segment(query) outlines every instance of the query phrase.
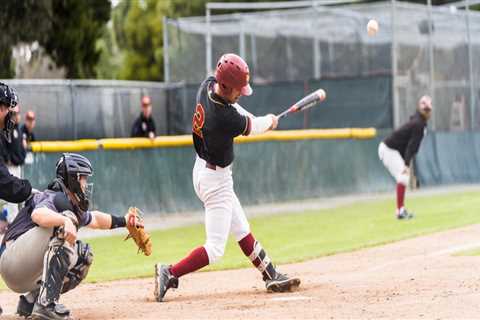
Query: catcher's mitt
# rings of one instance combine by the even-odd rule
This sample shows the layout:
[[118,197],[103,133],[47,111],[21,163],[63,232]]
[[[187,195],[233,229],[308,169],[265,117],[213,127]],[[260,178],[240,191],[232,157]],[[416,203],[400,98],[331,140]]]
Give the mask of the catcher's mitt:
[[137,217],[141,222],[143,219],[143,215],[139,209],[135,207],[130,207],[128,211],[129,215],[130,213],[129,219],[134,221],[127,221],[127,228],[129,232],[125,240],[132,238],[135,242],[138,247],[138,252],[142,251],[146,256],[151,255],[152,251],[152,245],[151,241],[150,236],[143,227],[136,226],[134,218]]

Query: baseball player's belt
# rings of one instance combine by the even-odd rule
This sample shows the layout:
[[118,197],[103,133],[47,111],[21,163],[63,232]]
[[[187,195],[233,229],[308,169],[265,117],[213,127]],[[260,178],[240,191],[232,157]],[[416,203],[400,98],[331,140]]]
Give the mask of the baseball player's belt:
[[216,170],[216,165],[214,165],[210,163],[206,162],[206,168],[213,170]]

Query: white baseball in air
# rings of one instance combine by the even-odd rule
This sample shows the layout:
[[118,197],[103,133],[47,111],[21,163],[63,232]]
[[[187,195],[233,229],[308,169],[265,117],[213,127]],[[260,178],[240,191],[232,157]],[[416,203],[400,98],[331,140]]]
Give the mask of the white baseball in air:
[[326,94],[325,90],[321,89],[317,90],[317,95],[320,99],[320,101],[324,101],[326,98]]
[[367,32],[369,36],[373,36],[376,35],[379,29],[379,25],[377,21],[373,19],[371,19],[367,24]]

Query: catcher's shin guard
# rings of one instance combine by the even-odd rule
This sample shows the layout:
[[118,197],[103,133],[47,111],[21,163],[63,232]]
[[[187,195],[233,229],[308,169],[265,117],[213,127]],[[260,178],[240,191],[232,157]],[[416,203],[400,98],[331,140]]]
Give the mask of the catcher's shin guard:
[[44,267],[40,291],[38,299],[38,303],[44,306],[46,306],[52,303],[57,303],[59,299],[62,290],[64,278],[68,272],[70,263],[70,258],[67,249],[62,245],[58,245],[58,243],[54,243],[50,247],[44,258]]
[[162,302],[165,295],[169,288],[178,288],[178,278],[172,275],[169,269],[168,265],[155,264],[155,289],[154,293],[156,301]]
[[249,258],[261,273],[262,273],[265,283],[267,291],[272,292],[282,292],[291,291],[297,288],[300,284],[300,278],[290,278],[284,274],[278,272],[263,248],[259,242],[255,240],[254,248]]
[[61,293],[65,293],[73,289],[79,285],[86,277],[88,273],[90,267],[93,262],[93,253],[89,244],[83,242],[79,240],[76,241],[76,246],[78,257],[77,261],[74,267],[68,271],[64,279],[63,286]]
[[74,252],[70,251],[70,248],[66,247],[64,240],[60,239],[57,234],[50,242],[49,249],[45,255],[41,285],[39,295],[33,309],[31,319],[47,319],[62,320],[69,319],[70,311],[60,304],[58,302],[63,286],[63,282],[69,270]]

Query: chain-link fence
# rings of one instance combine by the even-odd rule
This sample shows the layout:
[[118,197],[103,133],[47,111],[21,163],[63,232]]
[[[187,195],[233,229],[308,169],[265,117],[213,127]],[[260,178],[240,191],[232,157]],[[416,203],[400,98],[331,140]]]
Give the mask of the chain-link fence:
[[[426,0],[424,5],[396,1],[336,6],[323,6],[313,5],[308,8],[230,14],[165,20],[166,70],[165,78],[170,81],[185,81],[189,83],[198,83],[203,80],[206,74],[213,72],[206,66],[213,66],[222,53],[235,52],[244,57],[251,67],[253,84],[258,84],[282,81],[303,81],[312,79],[361,78],[377,75],[389,75],[392,79],[393,93],[394,123],[397,127],[410,116],[415,108],[418,100],[424,93],[433,96],[435,113],[431,126],[437,130],[464,130],[480,128],[480,113],[477,108],[480,98],[479,72],[480,68],[480,13],[451,6],[428,6]],[[367,36],[366,25],[371,18],[379,20],[380,32],[374,37]],[[336,99],[340,97],[329,95],[329,99]]]
[[36,118],[37,126],[34,130],[38,139],[45,140],[58,140],[115,137],[126,137],[130,136],[132,125],[141,112],[140,104],[142,95],[150,95],[152,102],[152,115],[155,121],[158,136],[174,133],[176,128],[171,128],[172,124],[171,117],[176,116],[168,110],[181,103],[180,91],[175,89],[183,86],[179,84],[167,84],[151,82],[116,81],[84,80],[1,80],[14,87],[18,94],[20,107],[22,115],[28,110],[32,110],[37,114]]

